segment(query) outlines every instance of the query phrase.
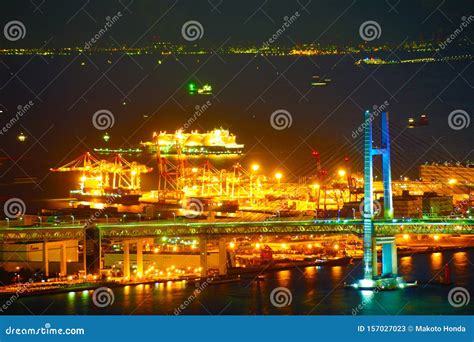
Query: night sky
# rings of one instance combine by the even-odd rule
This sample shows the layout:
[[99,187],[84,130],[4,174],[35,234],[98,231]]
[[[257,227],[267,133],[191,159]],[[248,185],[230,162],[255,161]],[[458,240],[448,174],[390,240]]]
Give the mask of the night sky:
[[[362,112],[388,100],[392,123],[394,179],[403,174],[417,177],[417,166],[426,161],[473,161],[472,124],[460,130],[450,129],[447,120],[451,111],[462,110],[472,117],[474,72],[471,59],[458,62],[358,67],[353,62],[368,56],[355,54],[305,57],[272,57],[248,55],[162,55],[132,56],[121,53],[73,54],[68,56],[0,55],[0,108],[0,124],[5,126],[19,106],[34,101],[33,107],[0,138],[1,159],[2,196],[14,195],[16,190],[7,186],[14,177],[37,177],[38,183],[29,186],[37,196],[66,196],[70,183],[62,183],[67,177],[49,173],[49,168],[63,164],[84,152],[101,145],[103,132],[94,128],[90,119],[97,110],[106,109],[114,113],[115,125],[109,129],[111,147],[130,147],[149,139],[153,131],[178,129],[192,114],[195,107],[211,99],[212,105],[191,128],[203,131],[219,127],[229,128],[246,147],[247,153],[240,161],[246,165],[254,161],[263,162],[265,172],[283,171],[288,181],[315,172],[311,149],[321,150],[323,165],[330,170],[338,167],[345,156],[351,157],[355,171],[362,168],[361,139],[352,137],[352,133],[362,122]],[[299,17],[274,44],[281,46],[315,42],[323,45],[358,46],[364,43],[359,34],[359,25],[371,19],[381,26],[380,38],[367,44],[374,46],[389,44],[394,50],[375,55],[382,58],[412,58],[416,56],[396,48],[405,42],[442,41],[458,28],[463,18],[473,14],[473,1],[282,1],[126,1],[2,1],[0,8],[2,28],[13,19],[22,22],[26,29],[25,37],[14,42],[0,36],[0,48],[57,48],[82,46],[102,28],[107,18],[121,12],[121,17],[97,43],[95,47],[145,47],[158,42],[201,46],[211,51],[223,46],[259,46],[276,32],[287,17],[298,11]],[[437,54],[432,51],[417,53],[416,57],[448,56],[452,54],[472,54],[473,23],[455,39],[468,44],[461,50],[453,45]],[[189,97],[184,88],[189,80],[213,83],[215,97]],[[189,20],[197,20],[204,28],[203,37],[191,43],[182,38],[181,27]],[[271,113],[280,109],[288,110],[292,117],[292,126],[283,130],[274,130],[269,122]],[[430,126],[406,130],[408,117],[429,114]],[[318,89],[309,86],[313,75],[332,78],[332,85]],[[19,143],[16,136],[21,132],[28,136],[27,142]]]
[[[232,1],[228,0],[190,1],[129,0],[93,1],[72,0],[67,2],[56,0],[20,0],[16,1],[2,1],[0,8],[2,15],[2,25],[13,19],[22,21],[28,28],[26,37],[21,43],[21,47],[38,47],[49,41],[48,46],[68,46],[81,45],[97,32],[105,18],[121,11],[123,18],[111,34],[118,43],[136,46],[144,46],[159,40],[177,42],[185,42],[180,35],[181,24],[192,19],[199,21],[205,27],[205,36],[198,43],[207,46],[217,46],[230,37],[233,44],[258,44],[274,33],[276,27],[284,17],[299,11],[302,17],[292,27],[282,44],[317,41],[326,44],[359,44],[358,27],[364,20],[374,20],[383,25],[382,42],[397,43],[407,38],[412,40],[440,38],[450,33],[458,27],[462,16],[473,15],[474,3],[468,0],[452,1],[425,0],[417,1],[318,1],[314,0],[280,1]],[[8,44],[2,40],[1,46],[9,45],[17,48],[17,43]],[[110,38],[101,43],[105,45],[113,43]]]

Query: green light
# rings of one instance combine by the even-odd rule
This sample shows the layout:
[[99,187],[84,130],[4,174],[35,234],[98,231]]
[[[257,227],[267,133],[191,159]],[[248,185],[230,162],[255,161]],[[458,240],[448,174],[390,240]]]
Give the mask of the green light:
[[195,92],[197,88],[196,84],[192,82],[188,83],[188,91],[191,92]]
[[103,137],[103,139],[106,143],[107,142],[110,140],[110,137],[108,133],[105,133]]

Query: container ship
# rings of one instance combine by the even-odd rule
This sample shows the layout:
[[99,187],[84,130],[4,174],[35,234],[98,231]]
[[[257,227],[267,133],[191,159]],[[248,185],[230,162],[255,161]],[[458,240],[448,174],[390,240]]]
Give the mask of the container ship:
[[197,131],[192,131],[188,134],[179,129],[174,133],[167,133],[166,131],[154,132],[151,141],[143,142],[140,143],[148,154],[155,154],[159,151],[161,155],[176,155],[180,154],[185,155],[241,155],[243,152],[244,144],[236,144],[236,136],[227,130],[219,129],[215,129],[202,134]]

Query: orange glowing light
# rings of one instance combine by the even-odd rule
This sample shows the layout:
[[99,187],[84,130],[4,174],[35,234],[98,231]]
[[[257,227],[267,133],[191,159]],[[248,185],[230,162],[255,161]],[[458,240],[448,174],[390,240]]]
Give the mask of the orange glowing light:
[[253,164],[251,167],[254,172],[258,171],[260,169],[260,165],[256,164]]

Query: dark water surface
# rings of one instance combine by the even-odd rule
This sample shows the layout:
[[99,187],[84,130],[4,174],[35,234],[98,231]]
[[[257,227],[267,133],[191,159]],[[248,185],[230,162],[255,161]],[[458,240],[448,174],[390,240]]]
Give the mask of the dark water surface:
[[[5,313],[10,314],[73,314],[152,315],[172,315],[184,302],[189,303],[180,314],[195,315],[260,315],[264,314],[283,315],[349,315],[353,314],[374,315],[392,315],[403,314],[407,315],[474,314],[473,303],[456,309],[448,302],[448,292],[455,286],[466,288],[470,293],[474,294],[474,266],[471,261],[474,256],[474,250],[459,252],[451,252],[423,254],[399,258],[399,272],[409,280],[420,280],[420,287],[401,290],[375,293],[368,291],[359,291],[343,288],[344,282],[351,283],[361,275],[361,268],[358,261],[355,265],[328,267],[312,267],[282,271],[265,274],[264,282],[247,281],[207,286],[195,300],[188,299],[197,286],[183,282],[128,286],[113,289],[115,300],[112,305],[104,308],[97,308],[92,301],[92,291],[74,292],[48,296],[28,297],[17,300]],[[291,305],[279,308],[274,306],[270,300],[270,294],[276,287],[285,287],[290,290],[292,297]],[[454,286],[424,285],[429,281],[443,274],[443,264],[450,262]]]

